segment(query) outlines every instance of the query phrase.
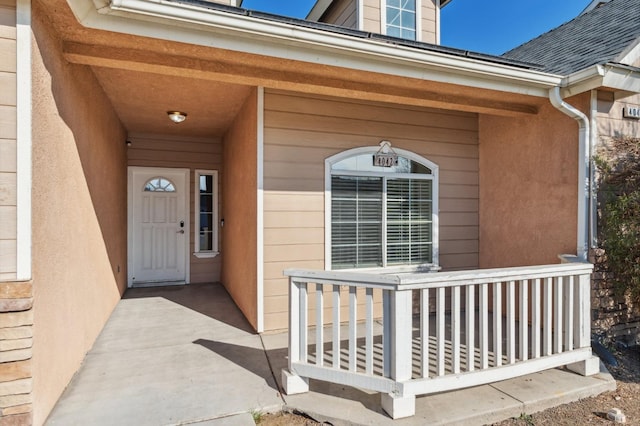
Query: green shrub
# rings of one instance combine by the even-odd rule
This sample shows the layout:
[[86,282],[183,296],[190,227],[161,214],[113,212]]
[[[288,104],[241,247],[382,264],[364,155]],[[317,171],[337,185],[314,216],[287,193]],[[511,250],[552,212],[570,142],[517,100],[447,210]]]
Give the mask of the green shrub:
[[635,301],[640,301],[640,138],[614,138],[611,149],[613,154],[606,158],[598,157],[595,162],[600,172],[600,225],[599,229],[600,245],[604,249],[606,258],[606,266],[611,275],[618,297],[628,293]]

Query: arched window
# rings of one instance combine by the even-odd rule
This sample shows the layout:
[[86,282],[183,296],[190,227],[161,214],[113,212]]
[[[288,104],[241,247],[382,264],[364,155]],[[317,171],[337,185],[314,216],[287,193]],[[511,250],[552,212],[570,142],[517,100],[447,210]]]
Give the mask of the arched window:
[[332,269],[385,267],[404,265],[436,265],[438,260],[437,238],[438,216],[438,166],[427,159],[405,150],[392,149],[389,142],[383,141],[380,147],[355,148],[326,159],[326,176],[327,224],[327,268]]
[[165,178],[161,177],[156,177],[149,180],[145,185],[143,190],[146,192],[176,192],[175,186],[172,182]]

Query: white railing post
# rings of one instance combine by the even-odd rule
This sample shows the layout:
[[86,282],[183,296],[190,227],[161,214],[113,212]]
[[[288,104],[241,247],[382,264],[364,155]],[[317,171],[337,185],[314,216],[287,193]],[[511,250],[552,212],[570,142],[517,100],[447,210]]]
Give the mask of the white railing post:
[[[289,351],[288,370],[282,370],[282,383],[284,390],[287,395],[308,392],[309,389],[308,378],[298,376],[293,369],[293,363],[300,361],[303,354],[306,362],[306,335],[308,331],[306,324],[307,311],[306,300],[306,290],[307,286],[306,282],[301,282],[295,281],[294,277],[290,277],[289,302]],[[303,341],[305,346],[301,354]],[[305,302],[301,304],[301,301]]]
[[390,319],[389,317],[390,338],[384,342],[390,341],[390,347],[384,347],[385,357],[388,353],[390,357],[390,378],[396,382],[395,390],[391,393],[383,393],[381,397],[382,408],[394,419],[412,416],[415,414],[415,394],[407,395],[402,390],[402,382],[411,380],[412,369],[412,292],[405,290],[389,291]]
[[[574,307],[574,346],[578,349],[590,347],[591,322],[590,309],[590,274],[583,274],[576,277],[576,287],[574,293],[575,306]],[[599,373],[600,369],[599,357],[592,356],[583,361],[567,365],[567,368],[582,375],[588,376]]]

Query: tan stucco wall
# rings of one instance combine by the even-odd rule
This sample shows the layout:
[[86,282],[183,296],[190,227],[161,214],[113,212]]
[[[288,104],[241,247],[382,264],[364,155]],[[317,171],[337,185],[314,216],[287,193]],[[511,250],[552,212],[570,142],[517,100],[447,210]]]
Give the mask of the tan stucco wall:
[[[195,195],[195,170],[213,170],[218,171],[219,183],[222,178],[221,170],[222,164],[222,142],[220,138],[203,138],[181,137],[169,135],[138,134],[140,135],[129,135],[128,139],[132,143],[127,149],[127,166],[160,167],[183,168],[189,169],[189,209],[188,216],[190,224],[189,246],[190,272],[190,283],[219,282],[220,278],[221,261],[219,256],[212,258],[199,258],[194,255],[195,245],[195,225],[194,221]],[[220,183],[217,189],[219,195]]]
[[222,240],[222,282],[233,299],[253,327],[257,329],[257,166],[257,91],[253,90],[240,110],[232,125],[223,138],[223,153],[224,175],[222,182],[222,218],[225,226],[221,228]]
[[[541,106],[538,115],[524,118],[507,118],[485,115],[479,117],[480,149],[480,268],[558,263],[557,255],[564,253],[575,254],[577,245],[577,190],[578,126],[576,121],[558,111],[549,104]],[[569,99],[569,103],[587,112],[588,97],[583,96],[579,99]]]
[[325,172],[325,158],[352,148],[378,145],[381,140],[390,140],[394,147],[409,150],[437,164],[440,172],[439,198],[440,222],[440,264],[445,270],[478,268],[478,126],[476,114],[357,101],[350,99],[311,96],[270,90],[265,93],[264,188],[264,275],[265,329],[280,329],[287,325],[287,280],[281,273],[286,268],[325,269],[325,213],[324,208]]
[[12,280],[16,278],[16,222],[17,218],[16,207],[16,170],[16,37],[16,20],[15,1],[0,0],[0,281]]
[[34,380],[34,424],[42,424],[58,398],[79,366],[124,290],[126,283],[126,171],[125,132],[89,67],[67,64],[62,57],[60,43],[52,34],[47,23],[49,13],[43,10],[40,3],[35,2],[33,12],[34,47],[33,52],[33,227],[34,335],[33,370]]

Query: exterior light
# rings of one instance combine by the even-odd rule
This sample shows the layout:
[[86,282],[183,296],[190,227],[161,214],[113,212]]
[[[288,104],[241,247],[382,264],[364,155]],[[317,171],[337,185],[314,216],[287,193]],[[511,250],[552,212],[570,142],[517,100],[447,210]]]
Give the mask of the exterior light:
[[168,111],[167,113],[171,121],[177,124],[181,123],[186,120],[187,116],[187,114],[179,111]]

